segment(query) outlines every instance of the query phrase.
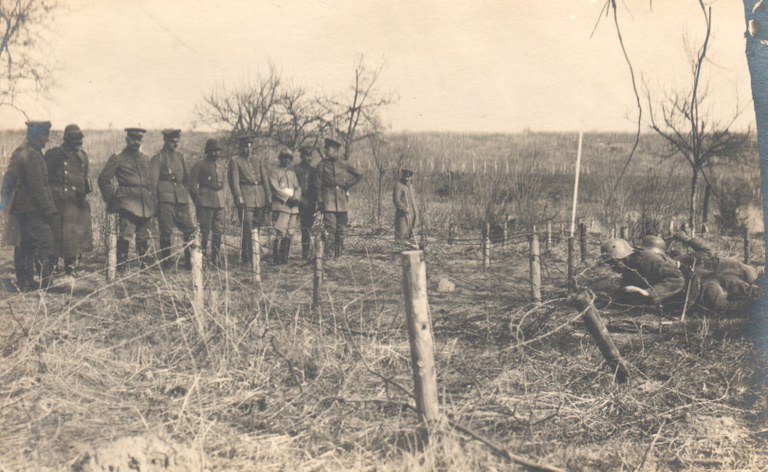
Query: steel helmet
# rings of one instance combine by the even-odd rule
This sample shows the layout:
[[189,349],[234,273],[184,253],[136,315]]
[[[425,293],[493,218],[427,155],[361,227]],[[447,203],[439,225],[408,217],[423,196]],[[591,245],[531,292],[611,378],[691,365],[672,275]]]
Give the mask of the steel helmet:
[[617,260],[626,258],[634,252],[633,248],[626,240],[619,238],[612,238],[604,243],[601,247],[601,254],[604,259],[615,259]]
[[645,235],[640,244],[641,248],[658,254],[663,256],[666,252],[666,244],[663,239],[655,235]]

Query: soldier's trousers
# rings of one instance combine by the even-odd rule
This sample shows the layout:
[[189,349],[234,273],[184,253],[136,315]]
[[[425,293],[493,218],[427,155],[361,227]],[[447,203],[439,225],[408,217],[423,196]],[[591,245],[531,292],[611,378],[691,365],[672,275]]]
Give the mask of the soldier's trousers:
[[727,290],[716,277],[712,276],[703,278],[699,290],[698,304],[714,314],[729,316],[747,315],[751,309],[754,300],[745,293],[731,291]]
[[327,211],[323,213],[323,223],[329,242],[329,248],[334,247],[334,257],[340,256],[343,252],[343,248],[346,228],[348,224],[348,212],[329,212]]
[[311,243],[311,230],[314,224],[314,217],[315,211],[311,208],[304,208],[300,207],[299,217],[301,232],[302,258],[306,259],[309,254]]
[[267,207],[261,207],[257,208],[249,207],[242,207],[239,211],[242,232],[241,237],[241,261],[244,263],[250,263],[252,256],[252,243],[251,232],[254,227],[261,227],[265,225],[268,212]]
[[40,213],[32,211],[15,214],[16,218],[19,224],[21,237],[19,260],[21,267],[20,274],[24,280],[23,284],[28,284],[32,282],[34,273],[39,274],[42,282],[50,278],[53,268],[51,257],[53,249],[53,237],[51,228],[49,223]]
[[194,237],[196,229],[191,217],[189,204],[179,203],[161,202],[158,206],[158,221],[161,257],[163,259],[167,259],[171,254],[171,239],[174,228],[178,228],[182,232],[185,243],[190,242]]
[[130,245],[130,240],[135,238],[136,252],[140,261],[143,261],[149,250],[150,226],[153,218],[146,218],[137,216],[124,210],[119,210],[118,234],[119,240],[118,260],[118,264],[126,262],[128,249]]
[[214,263],[217,262],[223,233],[226,222],[225,217],[226,208],[220,208],[198,207],[197,213],[201,234],[201,244],[205,253],[207,251],[209,236],[212,236],[211,259]]

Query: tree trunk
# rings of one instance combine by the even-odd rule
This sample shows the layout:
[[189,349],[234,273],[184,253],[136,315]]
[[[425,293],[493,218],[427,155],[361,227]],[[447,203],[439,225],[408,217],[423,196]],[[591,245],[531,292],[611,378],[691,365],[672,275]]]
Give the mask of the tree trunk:
[[699,169],[694,168],[691,180],[690,196],[689,209],[689,221],[691,236],[695,236],[695,232],[697,220],[696,216],[697,208],[698,181],[699,173]]
[[709,223],[708,219],[710,206],[711,190],[711,186],[707,183],[705,187],[702,210],[702,223],[705,224]]
[[379,172],[378,176],[377,189],[377,225],[381,227],[382,203],[382,194],[383,180],[384,176],[382,172]]

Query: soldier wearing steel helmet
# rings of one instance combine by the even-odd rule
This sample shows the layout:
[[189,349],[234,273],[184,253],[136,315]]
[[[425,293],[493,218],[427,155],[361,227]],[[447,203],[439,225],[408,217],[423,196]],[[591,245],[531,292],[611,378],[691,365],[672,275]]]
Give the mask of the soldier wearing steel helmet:
[[601,247],[601,253],[604,261],[610,265],[615,272],[621,274],[622,278],[620,292],[625,302],[653,303],[665,303],[682,293],[685,285],[685,280],[682,274],[675,264],[667,260],[654,252],[645,250],[635,250],[626,240],[619,238],[614,238],[605,242]]
[[91,211],[87,197],[92,191],[89,175],[89,157],[83,149],[84,134],[75,123],[65,126],[62,145],[48,150],[44,157],[48,171],[49,183],[57,210],[57,215],[51,221],[54,243],[53,258],[63,258],[65,273],[74,277],[76,260],[82,254],[93,250],[92,238]]

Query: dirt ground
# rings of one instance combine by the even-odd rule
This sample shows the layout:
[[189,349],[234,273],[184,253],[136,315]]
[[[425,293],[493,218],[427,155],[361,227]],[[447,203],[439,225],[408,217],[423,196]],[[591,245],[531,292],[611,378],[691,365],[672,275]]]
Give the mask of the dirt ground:
[[[311,311],[312,267],[299,260],[297,242],[289,266],[275,266],[265,256],[261,284],[254,283],[249,268],[239,267],[235,248],[229,247],[228,270],[206,269],[206,303],[203,310],[193,309],[189,272],[133,269],[115,284],[105,285],[102,257],[88,256],[75,283],[61,282],[47,293],[13,293],[10,255],[6,247],[1,256],[4,295],[0,318],[0,470],[517,470],[506,451],[550,467],[570,470],[766,470],[768,458],[768,392],[766,360],[753,346],[758,320],[748,317],[724,319],[698,313],[660,313],[653,307],[621,307],[608,302],[616,280],[604,267],[592,267],[598,241],[590,248],[591,258],[579,266],[580,284],[596,293],[595,304],[632,372],[630,382],[617,383],[584,326],[579,312],[566,302],[565,248],[560,241],[542,256],[543,303],[530,301],[528,242],[521,234],[505,245],[493,245],[491,269],[483,271],[479,241],[466,237],[449,246],[441,237],[428,240],[426,256],[440,406],[446,421],[434,426],[426,442],[413,409],[411,365],[403,302],[400,250],[388,231],[354,228],[344,257],[326,260],[322,310]],[[720,248],[731,248],[729,239],[711,236]]]

